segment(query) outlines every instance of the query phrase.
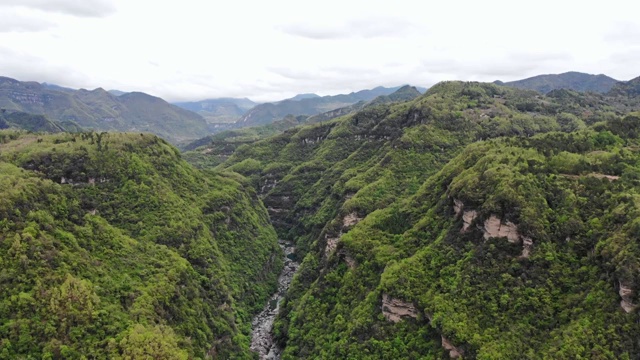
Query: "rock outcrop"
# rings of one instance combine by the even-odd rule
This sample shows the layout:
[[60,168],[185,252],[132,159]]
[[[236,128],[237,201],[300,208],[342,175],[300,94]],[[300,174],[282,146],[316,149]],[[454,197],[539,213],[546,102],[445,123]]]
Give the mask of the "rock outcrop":
[[462,215],[463,222],[463,226],[460,232],[467,232],[470,227],[472,222],[477,218],[478,214],[476,210],[468,210],[464,211],[465,206],[462,200],[454,199],[454,203],[453,208],[456,217]]
[[463,210],[464,208],[464,203],[461,201],[457,199],[454,199],[454,211],[457,217],[458,217]]
[[338,233],[340,234],[336,237],[331,237],[328,235],[325,236],[326,241],[325,252],[324,250],[325,256],[327,256],[336,249],[342,233]]
[[358,214],[354,212],[352,212],[344,217],[342,221],[343,225],[343,228],[347,228],[356,225],[360,220],[361,222],[362,218],[358,217]]
[[[363,219],[359,217],[357,213],[353,212],[343,217],[342,222],[342,227],[340,231],[335,235],[329,234],[325,235],[326,244],[324,251],[325,257],[327,257],[336,249],[344,230],[345,232],[349,230],[349,228],[357,224],[357,223]],[[355,260],[351,262],[355,264]]]
[[634,290],[631,285],[621,282],[619,284],[620,288],[619,289],[619,294],[622,300],[620,304],[623,310],[628,313],[636,309],[637,305],[632,302],[634,293]]
[[502,220],[494,215],[491,215],[489,219],[484,222],[484,239],[488,239],[492,237],[507,237],[508,241],[512,243],[516,243],[520,240],[520,236],[517,229],[517,226],[513,223],[509,221],[502,223]]
[[450,358],[455,359],[459,358],[464,355],[464,351],[453,345],[448,339],[441,335],[441,340],[443,348],[449,352],[449,354]]
[[406,302],[396,298],[392,298],[387,294],[383,294],[382,299],[382,312],[385,318],[389,321],[396,323],[400,321],[404,318],[410,317],[415,319],[418,315],[418,311],[415,306],[411,303]]
[[467,210],[469,211],[464,211],[463,216],[463,226],[460,232],[464,232],[468,231],[469,227],[470,227],[472,222],[476,219],[477,215],[477,211],[473,210]]
[[[483,238],[486,240],[493,237],[506,237],[510,243],[522,243],[523,247],[522,251],[521,258],[528,258],[531,254],[533,247],[533,241],[530,237],[522,236],[518,231],[518,226],[510,221],[503,222],[502,219],[492,214],[484,223],[482,227],[478,226],[483,232]],[[465,205],[461,200],[453,199],[453,208],[456,218],[462,214],[463,225],[460,231],[462,233],[467,232],[473,222],[479,215],[476,210],[465,210]]]

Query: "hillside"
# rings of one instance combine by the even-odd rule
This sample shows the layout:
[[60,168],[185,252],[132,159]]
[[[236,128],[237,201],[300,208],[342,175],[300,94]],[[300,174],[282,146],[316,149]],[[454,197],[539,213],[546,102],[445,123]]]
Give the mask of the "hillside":
[[368,102],[361,101],[355,104],[308,117],[303,115],[296,116],[290,115],[266,125],[224,131],[192,142],[181,147],[184,152],[184,158],[198,168],[205,168],[218,165],[228,158],[239,146],[246,145],[278,134],[291,128],[304,124],[312,124],[330,120],[353,113],[361,109],[378,105],[412,100],[421,95],[415,87],[405,86],[388,95],[381,95]]
[[94,133],[41,135],[2,130],[0,134],[0,284],[0,357],[8,359],[34,358],[57,359],[193,359],[206,357],[252,359],[249,349],[250,316],[258,311],[276,286],[276,276],[282,266],[279,248],[266,211],[252,190],[238,174],[198,172],[181,159],[178,151],[160,138],[145,134]]
[[347,94],[318,97],[310,97],[304,96],[274,103],[267,103],[259,105],[244,114],[236,123],[236,127],[247,127],[261,125],[270,123],[276,120],[281,119],[287,115],[313,115],[333,110],[351,105],[361,101],[369,101],[378,96],[384,95],[388,95],[399,89],[399,87],[391,88],[378,87],[370,90],[364,90]]
[[23,82],[0,76],[0,108],[47,116],[52,121],[72,121],[86,129],[105,131],[130,131],[154,133],[174,142],[189,139],[196,139],[209,131],[207,125],[202,117],[194,113],[169,104],[162,99],[138,92],[127,93],[120,96],[115,96],[100,88],[93,90],[60,90],[56,87],[48,86],[33,82]]
[[49,120],[45,115],[36,115],[23,112],[3,109],[0,109],[0,129],[7,129],[24,130],[32,132],[57,133],[66,131],[67,132],[78,132],[85,131],[78,124],[72,121],[65,121],[59,122]]
[[279,236],[296,242],[299,257],[304,259],[276,324],[275,335],[284,349],[283,359],[314,358],[467,358],[490,359],[538,358],[638,358],[640,350],[634,336],[639,332],[636,311],[640,252],[635,239],[640,153],[640,117],[610,98],[564,90],[549,97],[534,92],[478,83],[446,82],[434,86],[426,94],[410,102],[369,107],[354,114],[313,125],[297,127],[276,136],[238,148],[219,168],[236,171],[246,176],[260,194]]
[[560,74],[556,74],[540,75],[525,79],[516,81],[506,82],[497,81],[496,84],[522,89],[534,90],[545,94],[553,90],[562,89],[567,89],[584,92],[606,93],[614,87],[619,81],[602,74],[595,75],[577,72],[567,72]]
[[640,97],[640,77],[638,77],[626,82],[620,82],[614,86],[608,94],[612,96],[633,97]]
[[220,98],[218,99],[211,99],[194,102],[182,102],[174,103],[174,105],[193,112],[197,113],[210,123],[225,123],[237,121],[244,113],[257,105],[258,104],[246,98],[241,99],[231,98]]

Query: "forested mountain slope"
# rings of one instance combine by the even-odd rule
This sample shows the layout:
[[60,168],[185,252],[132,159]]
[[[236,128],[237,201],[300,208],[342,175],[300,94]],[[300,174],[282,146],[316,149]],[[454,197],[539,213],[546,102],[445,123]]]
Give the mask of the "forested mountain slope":
[[326,121],[350,114],[366,108],[389,103],[409,101],[421,96],[417,88],[407,85],[388,95],[381,95],[368,102],[361,101],[352,105],[311,116],[300,115],[296,116],[290,115],[266,125],[230,130],[225,131],[199,139],[181,147],[185,151],[184,156],[191,163],[200,168],[218,165],[228,158],[239,146],[253,143],[278,134],[288,129],[304,124],[312,124]]
[[115,96],[100,88],[93,90],[75,90],[54,88],[34,82],[23,82],[0,76],[0,109],[14,110],[39,115],[45,115],[52,121],[72,121],[84,128],[93,130],[151,132],[174,142],[190,139],[196,139],[209,132],[206,122],[200,115],[170,104],[159,98],[138,92],[126,93],[120,96]]
[[194,359],[209,356],[221,358],[253,358],[248,349],[251,314],[259,310],[275,287],[277,273],[282,265],[275,233],[270,225],[266,211],[251,188],[236,174],[202,173],[181,160],[178,150],[156,136],[139,134],[94,133],[43,135],[0,130],[0,313],[0,358],[94,359]]
[[245,174],[261,195],[279,235],[295,241],[304,260],[290,290],[275,333],[286,349],[283,358],[428,358],[457,357],[487,359],[539,358],[637,358],[640,354],[636,308],[640,252],[635,233],[640,170],[639,116],[627,112],[637,108],[637,99],[608,97],[563,90],[544,96],[539,93],[480,83],[447,82],[438,84],[416,100],[398,104],[381,104],[332,121],[291,129],[272,138],[241,147],[220,167]]
[[235,124],[236,127],[247,127],[267,124],[280,119],[290,114],[295,116],[300,115],[313,115],[333,110],[351,105],[361,101],[369,101],[377,97],[392,94],[401,87],[388,88],[382,87],[378,87],[370,90],[363,90],[347,94],[343,94],[319,97],[298,97],[277,102],[261,104],[246,112]]
[[573,90],[583,92],[606,93],[610,91],[619,81],[603,74],[595,75],[572,71],[560,74],[554,74],[540,75],[525,79],[508,82],[495,82],[498,84],[516,88],[532,90],[538,91],[545,94],[553,90],[564,89]]

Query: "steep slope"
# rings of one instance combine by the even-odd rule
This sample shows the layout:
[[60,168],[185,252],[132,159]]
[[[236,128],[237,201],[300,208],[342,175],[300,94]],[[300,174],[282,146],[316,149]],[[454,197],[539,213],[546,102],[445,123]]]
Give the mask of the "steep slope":
[[90,91],[84,89],[73,91],[67,90],[63,91],[33,82],[21,82],[10,78],[0,77],[0,108],[25,112],[34,114],[45,115],[53,121],[74,121],[82,127],[88,129],[111,131],[142,131],[154,133],[172,141],[177,141],[201,137],[203,133],[208,133],[208,127],[203,118],[196,114],[169,104],[163,100],[143,93],[128,93],[121,96],[115,96],[100,88]]
[[201,168],[216,166],[228,158],[239,146],[253,143],[277,134],[299,125],[316,123],[330,120],[353,113],[364,108],[385,104],[401,102],[412,100],[421,95],[415,87],[405,86],[389,95],[381,95],[368,102],[361,101],[356,104],[308,117],[303,115],[295,116],[289,115],[282,119],[266,125],[235,130],[229,130],[197,140],[181,147],[184,152],[185,159],[195,166]]
[[638,116],[625,117],[603,98],[568,91],[568,96],[547,97],[534,92],[476,83],[446,82],[434,86],[425,95],[406,103],[377,105],[345,117],[314,125],[295,128],[277,136],[238,148],[220,167],[245,174],[260,193],[280,237],[295,240],[303,265],[294,280],[276,327],[276,336],[285,348],[283,359],[308,358],[422,358],[457,357],[489,359],[598,357],[603,358],[636,358],[640,353],[633,336],[639,331],[635,310],[639,251],[633,237],[638,165]]
[[53,122],[42,115],[36,115],[15,111],[9,111],[5,109],[0,109],[0,129],[4,129],[11,128],[25,130],[35,132],[48,132],[55,133],[65,131],[63,124]]
[[157,137],[143,134],[84,133],[80,134],[32,135],[0,130],[0,285],[0,358],[186,359],[212,357],[252,359],[249,352],[250,314],[258,311],[276,286],[276,277],[282,265],[275,234],[269,223],[266,211],[253,192],[237,174],[201,173],[184,162],[176,149]]
[[219,123],[234,122],[238,120],[244,113],[257,105],[258,104],[246,98],[239,99],[233,98],[219,98],[217,99],[211,99],[194,102],[182,102],[174,103],[174,105],[199,114],[210,123]]
[[332,96],[314,97],[305,97],[301,99],[295,99],[285,100],[275,103],[268,103],[259,105],[249,111],[240,118],[236,123],[236,127],[247,127],[266,124],[282,118],[290,114],[295,116],[300,115],[313,115],[351,105],[360,101],[369,101],[378,96],[384,95],[388,95],[399,89],[399,87],[391,88],[378,87],[370,90],[364,90],[348,94],[344,94]]
[[609,93],[609,95],[614,96],[621,96],[640,97],[640,77],[638,77],[626,82],[621,82],[617,84],[613,87]]
[[543,93],[547,93],[553,90],[562,89],[569,89],[584,92],[607,93],[615,85],[620,82],[603,74],[595,75],[577,72],[567,72],[559,74],[540,75],[521,80],[509,82],[503,82],[497,81],[496,84],[523,89],[534,90]]

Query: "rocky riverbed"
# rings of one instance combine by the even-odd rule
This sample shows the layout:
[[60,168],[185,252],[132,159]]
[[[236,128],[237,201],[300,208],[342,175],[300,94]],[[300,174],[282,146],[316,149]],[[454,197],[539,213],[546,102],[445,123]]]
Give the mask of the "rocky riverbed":
[[279,306],[289,287],[293,277],[298,269],[299,265],[294,256],[295,249],[292,243],[279,240],[279,244],[283,250],[285,255],[284,262],[284,267],[278,279],[278,290],[270,299],[262,311],[253,319],[252,326],[252,333],[251,350],[258,353],[261,359],[280,359],[281,349],[275,344],[272,333],[274,321],[279,312]]

